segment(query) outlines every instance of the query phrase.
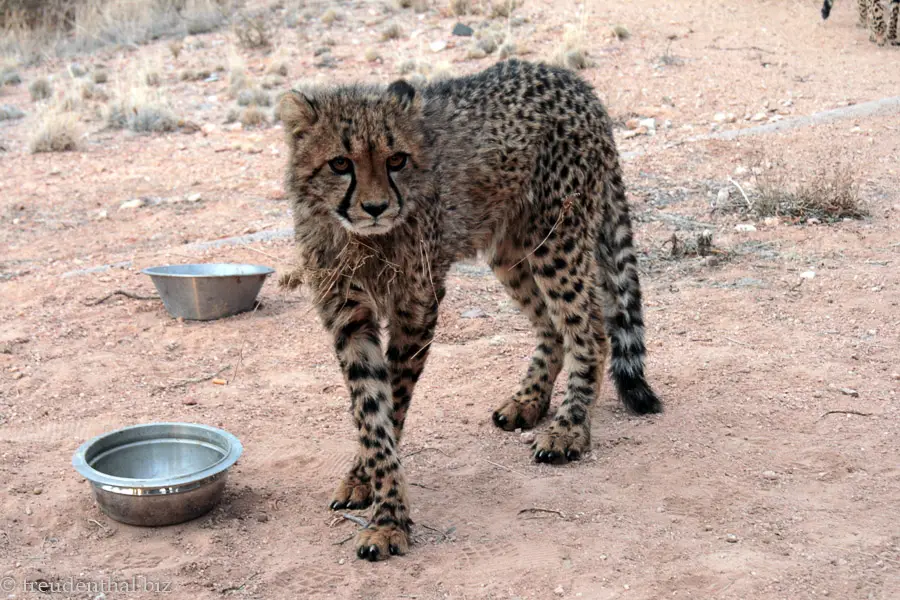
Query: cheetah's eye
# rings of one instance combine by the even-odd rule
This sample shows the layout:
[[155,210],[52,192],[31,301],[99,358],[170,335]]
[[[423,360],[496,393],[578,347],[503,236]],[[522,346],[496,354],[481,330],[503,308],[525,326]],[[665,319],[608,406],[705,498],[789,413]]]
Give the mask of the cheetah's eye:
[[329,165],[331,169],[335,174],[342,175],[349,173],[352,168],[352,161],[346,157],[340,156],[329,161]]
[[391,155],[387,160],[387,166],[389,170],[394,171],[398,171],[402,169],[406,166],[408,155],[402,152]]

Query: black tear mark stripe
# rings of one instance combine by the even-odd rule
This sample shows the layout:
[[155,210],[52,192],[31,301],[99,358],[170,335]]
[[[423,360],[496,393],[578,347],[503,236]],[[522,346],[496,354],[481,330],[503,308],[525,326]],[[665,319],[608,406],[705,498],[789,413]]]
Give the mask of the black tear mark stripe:
[[388,170],[388,181],[391,188],[394,192],[396,196],[398,204],[398,208],[401,209],[403,208],[404,202],[403,198],[390,173]]
[[352,222],[348,212],[351,205],[356,185],[355,171],[351,169],[350,174],[351,181],[343,199],[336,210],[338,214],[349,222]]

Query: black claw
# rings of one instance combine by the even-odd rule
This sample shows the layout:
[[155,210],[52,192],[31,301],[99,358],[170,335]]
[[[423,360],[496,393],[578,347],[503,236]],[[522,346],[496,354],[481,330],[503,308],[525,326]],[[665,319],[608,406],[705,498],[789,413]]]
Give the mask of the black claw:
[[377,561],[380,553],[379,548],[375,545],[371,545],[368,549],[368,554],[367,559],[372,562]]
[[331,503],[330,508],[332,510],[340,510],[346,508],[347,508],[347,506],[346,502],[342,502],[336,500]]
[[400,554],[400,550],[398,546],[394,544],[390,544],[389,549],[391,555],[398,555]]
[[517,415],[515,421],[515,426],[516,428],[527,429],[529,428],[526,422],[522,416],[521,415]]
[[581,456],[580,454],[581,453],[576,450],[568,450],[566,453],[566,459],[570,461],[575,461],[580,460]]
[[358,547],[357,552],[358,558],[362,559],[366,559],[368,554],[368,548],[364,547],[365,546],[362,546]]
[[507,421],[507,417],[497,412],[493,412],[493,421],[495,425],[502,428],[506,425]]

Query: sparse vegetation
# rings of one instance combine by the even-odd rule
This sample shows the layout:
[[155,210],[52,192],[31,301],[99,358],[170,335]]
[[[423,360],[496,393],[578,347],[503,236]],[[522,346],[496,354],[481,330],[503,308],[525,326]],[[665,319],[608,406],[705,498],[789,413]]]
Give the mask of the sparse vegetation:
[[498,51],[499,58],[506,59],[516,54],[517,50],[515,43],[508,41],[503,43],[500,47]]
[[458,16],[462,16],[468,14],[471,10],[471,0],[450,0],[449,4],[450,12],[454,15]]
[[108,75],[106,71],[101,69],[94,72],[93,75],[93,80],[95,84],[104,84],[108,82]]
[[126,128],[132,131],[146,133],[175,131],[178,127],[178,119],[169,105],[158,90],[144,86],[133,86],[119,92],[107,108],[106,119],[108,126],[114,128]]
[[259,127],[267,125],[269,122],[266,112],[257,106],[252,105],[245,108],[241,111],[239,119],[242,126],[246,128]]
[[381,37],[382,41],[387,41],[391,40],[398,39],[402,36],[402,30],[398,24],[392,23],[385,28],[382,32]]
[[26,114],[24,112],[15,106],[11,105],[0,105],[0,121],[9,120],[15,120],[23,118]]
[[32,153],[73,151],[79,149],[82,135],[82,130],[76,114],[69,112],[64,112],[52,107],[43,113],[39,124],[32,134],[29,140],[29,148]]
[[344,15],[340,13],[333,8],[329,8],[324,12],[320,18],[321,22],[329,26],[336,22],[344,19]]
[[184,47],[183,42],[179,40],[173,40],[168,47],[174,59],[177,61]]
[[271,32],[265,14],[261,13],[253,15],[249,15],[244,13],[239,13],[234,22],[233,29],[235,35],[242,46],[253,49],[264,48],[271,46]]
[[380,59],[380,55],[376,49],[372,47],[367,47],[364,53],[364,57],[366,61],[370,62],[374,62]]
[[272,103],[270,95],[262,89],[257,87],[242,89],[237,96],[237,104],[240,106],[262,106],[266,107],[271,106]]
[[489,16],[492,18],[509,18],[516,8],[520,7],[522,3],[521,0],[490,0]]
[[624,41],[630,38],[631,34],[628,28],[623,25],[614,25],[611,30],[611,35],[620,41]]
[[270,74],[276,74],[287,78],[289,70],[290,57],[288,51],[280,45],[272,54],[268,61],[266,72]]
[[50,80],[46,77],[39,77],[32,82],[29,86],[29,91],[33,101],[45,100],[51,97],[53,92],[53,88]]

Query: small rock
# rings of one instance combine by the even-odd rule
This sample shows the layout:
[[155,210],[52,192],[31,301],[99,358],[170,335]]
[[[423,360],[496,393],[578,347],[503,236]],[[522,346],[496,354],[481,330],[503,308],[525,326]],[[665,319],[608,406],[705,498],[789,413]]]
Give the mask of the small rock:
[[466,59],[472,59],[476,60],[481,59],[486,57],[487,55],[486,51],[481,48],[476,46],[468,49],[466,55]]
[[842,394],[853,397],[859,397],[859,393],[857,390],[850,388],[839,388],[839,390]]
[[725,537],[725,541],[729,543],[737,543],[738,541],[738,537],[734,534],[727,534]]
[[265,523],[269,520],[269,516],[265,513],[261,513],[257,515],[256,520],[261,523]]
[[814,218],[810,218],[807,220],[807,224],[812,225],[817,225],[821,223],[821,220],[813,217]]
[[727,120],[727,116],[726,113],[719,112],[714,114],[713,121],[717,123],[723,123]]
[[739,166],[734,170],[734,174],[737,176],[741,176],[746,174],[750,171],[745,167],[743,166]]
[[760,112],[753,115],[750,120],[754,122],[759,122],[764,120],[767,118],[767,114],[764,112]]
[[339,565],[341,565],[345,564],[345,559],[341,558],[338,562]]
[[30,506],[26,506],[25,510],[25,514],[28,516],[30,516],[34,513],[33,512]]
[[705,525],[703,529],[705,530],[703,531],[709,532],[713,530],[713,527],[710,525]]
[[97,221],[98,220],[104,220],[108,218],[108,211],[104,209],[100,209],[102,210],[99,210],[96,216]]
[[454,27],[452,31],[452,35],[465,37],[472,36],[474,32],[472,28],[468,26],[461,23],[457,23]]
[[186,406],[193,406],[198,404],[197,400],[193,398],[185,398],[182,400],[182,404]]
[[735,231],[742,232],[756,232],[756,227],[752,224],[743,223],[735,225]]
[[336,58],[329,53],[322,56],[319,61],[316,62],[314,66],[321,68],[335,68],[338,62]]
[[892,373],[891,376],[892,379],[896,381],[900,381],[900,373]]
[[72,77],[79,78],[84,76],[87,72],[84,66],[76,62],[69,65],[69,72]]
[[122,203],[119,208],[120,210],[127,209],[134,209],[139,208],[144,206],[145,202],[142,198],[136,198]]
[[200,201],[202,197],[201,193],[197,192],[199,193],[194,193],[187,196],[186,201],[194,203]]
[[767,480],[773,481],[778,479],[778,475],[776,472],[769,470],[762,472],[762,477]]
[[630,130],[634,130],[640,128],[640,120],[636,118],[630,118],[625,123],[625,127]]
[[721,206],[725,204],[729,200],[730,196],[730,190],[727,188],[722,188],[718,191],[716,200],[717,206]]
[[647,128],[648,131],[656,131],[656,118],[647,118],[639,120],[639,126]]
[[474,308],[465,311],[460,314],[461,318],[471,319],[476,318],[486,318],[487,314],[483,310],[479,308]]
[[565,594],[565,589],[561,586],[559,586],[554,589],[554,594],[561,596]]
[[331,51],[330,47],[325,46],[315,49],[313,54],[315,58],[324,54],[330,53]]
[[530,431],[525,431],[521,433],[520,438],[521,441],[526,444],[530,444],[534,442],[535,438],[534,432]]
[[497,48],[497,42],[492,36],[488,36],[481,39],[477,41],[476,47],[482,50],[487,54],[492,54]]
[[447,41],[443,40],[436,40],[429,45],[431,51],[436,53],[442,51],[446,49],[448,45]]
[[33,493],[34,495],[38,495],[42,494],[42,490],[43,491],[41,487],[37,487],[33,489]]
[[800,277],[802,279],[814,279],[816,275],[814,271],[806,271],[802,273],[801,272]]

